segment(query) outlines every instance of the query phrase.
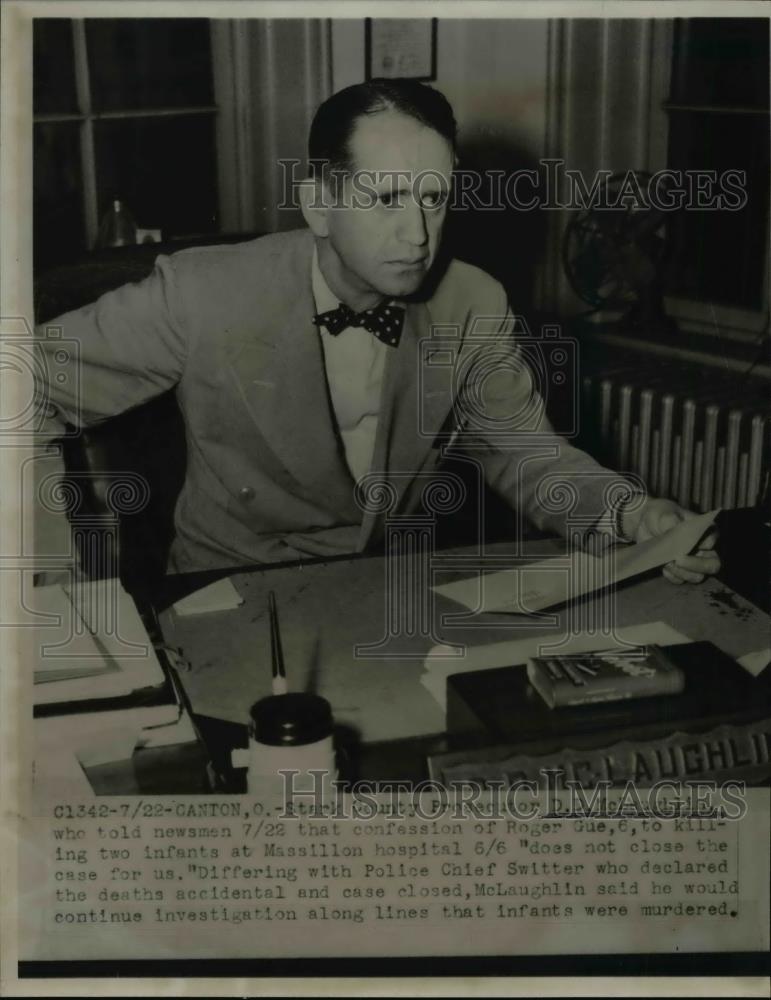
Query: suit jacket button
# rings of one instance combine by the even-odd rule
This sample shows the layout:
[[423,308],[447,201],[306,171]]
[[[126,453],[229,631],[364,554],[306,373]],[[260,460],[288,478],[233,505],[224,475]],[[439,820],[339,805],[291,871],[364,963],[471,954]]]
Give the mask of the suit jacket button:
[[254,499],[255,495],[255,492],[253,488],[248,486],[243,486],[239,491],[239,498],[244,502],[248,502]]

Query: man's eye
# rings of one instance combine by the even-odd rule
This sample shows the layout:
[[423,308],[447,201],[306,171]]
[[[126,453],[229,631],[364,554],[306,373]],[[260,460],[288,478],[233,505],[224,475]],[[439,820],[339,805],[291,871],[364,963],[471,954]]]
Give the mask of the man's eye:
[[432,192],[421,195],[421,203],[424,208],[434,209],[442,206],[446,199],[446,195],[442,192]]
[[382,205],[387,208],[395,208],[400,206],[400,201],[398,193],[384,193],[379,196],[379,200]]

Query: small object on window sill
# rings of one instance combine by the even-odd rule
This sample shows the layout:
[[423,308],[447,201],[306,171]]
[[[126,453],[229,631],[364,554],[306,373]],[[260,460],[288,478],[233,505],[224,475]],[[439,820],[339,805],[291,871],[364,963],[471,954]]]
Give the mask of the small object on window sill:
[[138,245],[160,243],[162,242],[162,232],[160,228],[148,229],[150,228],[136,228],[135,240]]
[[97,246],[101,248],[137,245],[137,229],[136,224],[131,214],[120,199],[113,199],[110,207],[104,215],[100,225],[97,240]]

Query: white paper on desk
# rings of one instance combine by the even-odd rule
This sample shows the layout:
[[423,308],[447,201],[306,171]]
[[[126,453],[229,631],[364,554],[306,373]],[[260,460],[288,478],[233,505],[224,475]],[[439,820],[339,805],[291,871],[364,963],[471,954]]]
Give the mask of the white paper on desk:
[[690,638],[662,621],[617,628],[612,639],[586,634],[570,636],[549,633],[468,648],[465,657],[448,659],[449,646],[436,646],[430,650],[424,663],[425,671],[421,678],[421,683],[446,712],[446,679],[451,675],[526,663],[527,659],[540,654],[542,647],[547,646],[553,649],[560,641],[559,653],[584,653],[618,644],[643,645],[651,644],[666,645],[677,645],[690,642]]
[[68,747],[60,750],[56,756],[42,765],[35,759],[33,766],[33,793],[40,803],[49,803],[63,799],[83,797],[91,798],[94,793],[88,778],[73,750]]
[[223,578],[187,596],[174,604],[174,610],[181,616],[187,616],[234,609],[245,602],[229,578]]
[[[164,675],[141,618],[131,597],[115,578],[90,581],[79,580],[64,588],[58,585],[35,587],[25,597],[24,611],[27,618],[21,624],[34,626],[36,647],[34,704],[49,704],[125,696],[141,688],[161,686],[164,681]],[[86,630],[79,633],[75,630],[75,614]]]
[[467,607],[473,612],[504,612],[524,614],[534,613],[638,575],[692,552],[714,522],[716,510],[683,521],[666,533],[643,542],[616,547],[600,558],[581,551],[574,551],[569,558],[555,557],[532,564],[464,579],[433,587],[435,592]]
[[741,666],[754,676],[758,676],[771,662],[771,648],[764,648],[759,650],[750,652],[739,657],[737,661]]
[[77,750],[74,755],[83,769],[130,759],[138,740],[139,732],[136,726],[125,726],[117,725],[113,731],[98,741]]
[[[34,670],[34,684],[77,679],[104,674],[119,669],[117,664],[106,659],[99,650],[93,637],[87,629],[79,612],[65,588],[58,584],[35,588],[33,596],[34,612],[41,617],[39,657]],[[75,629],[76,618],[81,631]]]

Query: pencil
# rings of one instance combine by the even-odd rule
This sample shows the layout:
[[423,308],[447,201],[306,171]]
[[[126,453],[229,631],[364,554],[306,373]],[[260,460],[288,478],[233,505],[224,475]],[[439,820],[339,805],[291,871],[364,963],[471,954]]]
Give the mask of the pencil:
[[552,679],[559,680],[564,676],[560,666],[559,661],[552,659],[544,658],[543,662],[544,662],[549,673]]
[[268,599],[271,636],[272,682],[272,691],[274,695],[287,694],[287,682],[280,635],[275,596],[274,591],[270,591]]
[[577,686],[585,686],[585,680],[572,664],[568,660],[562,659],[561,665],[574,685]]

